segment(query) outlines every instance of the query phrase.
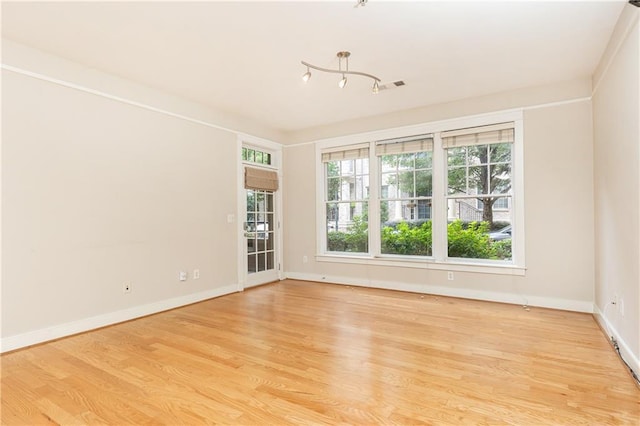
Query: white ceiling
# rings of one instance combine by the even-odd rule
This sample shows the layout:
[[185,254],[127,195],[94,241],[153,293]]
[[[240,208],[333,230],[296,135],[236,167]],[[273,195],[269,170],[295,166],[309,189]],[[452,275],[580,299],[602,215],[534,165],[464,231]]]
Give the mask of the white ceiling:
[[[368,0],[366,7],[354,8],[355,0],[330,2],[88,2],[2,3],[2,35],[7,38],[57,55],[248,119],[285,132],[476,96],[590,76],[594,70],[626,1],[536,1],[468,2],[446,1],[410,2]],[[351,50],[350,69],[374,74],[384,82],[404,80],[407,86],[372,95],[370,79],[353,76],[344,90],[337,88],[338,75],[316,72],[306,85],[300,78],[306,70],[300,63],[301,59],[322,67],[337,68],[337,51]]]

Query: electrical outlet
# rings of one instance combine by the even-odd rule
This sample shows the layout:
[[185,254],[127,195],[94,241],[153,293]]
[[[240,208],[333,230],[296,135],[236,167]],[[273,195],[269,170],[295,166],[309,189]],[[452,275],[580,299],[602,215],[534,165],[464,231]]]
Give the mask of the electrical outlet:
[[123,286],[123,292],[126,293],[130,293],[132,288],[131,283],[124,283]]
[[452,271],[448,271],[447,274],[447,279],[450,280],[454,280],[454,273]]
[[192,274],[194,280],[200,278],[200,273],[199,269],[194,269],[193,274],[193,276]]
[[179,274],[179,281],[186,281],[188,276],[187,272],[185,271],[180,271]]

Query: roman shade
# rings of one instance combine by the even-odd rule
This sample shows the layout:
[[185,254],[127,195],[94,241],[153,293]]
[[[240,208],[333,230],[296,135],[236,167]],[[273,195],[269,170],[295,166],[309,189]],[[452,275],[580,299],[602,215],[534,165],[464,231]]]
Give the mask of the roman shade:
[[462,129],[444,132],[441,134],[443,147],[446,148],[451,148],[474,145],[483,145],[499,143],[513,143],[515,139],[514,124],[513,122]]
[[264,169],[248,167],[245,167],[245,188],[248,189],[271,191],[278,191],[278,176],[276,171]]
[[416,136],[380,141],[376,143],[376,156],[419,152],[426,151],[433,151],[433,135],[419,135],[421,136]]
[[369,157],[369,150],[368,145],[359,145],[344,149],[332,151],[322,151],[322,162],[340,161],[345,160],[350,160]]

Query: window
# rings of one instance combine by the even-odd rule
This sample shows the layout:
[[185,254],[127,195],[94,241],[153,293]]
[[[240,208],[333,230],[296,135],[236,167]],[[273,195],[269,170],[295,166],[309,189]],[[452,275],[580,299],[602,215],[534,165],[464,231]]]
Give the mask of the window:
[[[461,265],[459,270],[523,274],[522,197],[516,195],[522,191],[522,112],[510,112],[496,115],[508,119],[487,124],[486,117],[459,120],[460,124],[456,126],[450,122],[410,127],[415,136],[403,136],[392,139],[367,136],[369,142],[362,143],[363,134],[358,144],[348,145],[348,138],[318,144],[317,153],[322,162],[322,177],[319,173],[319,194],[323,194],[320,231],[318,247],[321,261],[360,262],[364,256],[369,264],[396,264],[401,266],[448,269],[453,265]],[[378,133],[392,136],[402,131],[390,130]],[[516,269],[501,269],[509,265]],[[324,260],[322,254],[330,255]]]
[[431,222],[431,209],[433,162],[432,158],[433,140],[431,136],[415,139],[380,142],[376,144],[376,153],[379,159],[380,173],[380,191],[381,253],[414,256],[428,256],[432,255]]
[[242,160],[245,161],[259,164],[268,165],[272,165],[272,156],[270,153],[251,148],[243,147],[242,150]]
[[368,221],[369,153],[368,147],[347,149],[346,151],[323,152],[322,158],[326,185],[324,202],[326,215],[326,249],[330,252],[368,253],[369,244]]
[[511,240],[492,241],[491,232],[511,224],[511,214],[510,209],[499,211],[498,207],[508,206],[511,193],[512,148],[514,139],[513,123],[443,133],[442,143],[446,151],[447,167],[448,247],[448,257],[503,260],[511,260]]

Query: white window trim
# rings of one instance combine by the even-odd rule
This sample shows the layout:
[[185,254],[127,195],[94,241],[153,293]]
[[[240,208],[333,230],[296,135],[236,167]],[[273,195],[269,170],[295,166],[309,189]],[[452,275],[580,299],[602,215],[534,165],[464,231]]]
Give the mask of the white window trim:
[[245,134],[238,134],[238,142],[240,145],[240,158],[242,158],[242,147],[253,149],[271,154],[271,163],[270,165],[241,160],[242,164],[257,166],[263,168],[279,171],[281,167],[282,146],[279,144],[268,140]]
[[[320,262],[346,263],[456,271],[513,275],[524,275],[526,270],[525,261],[524,210],[524,135],[523,109],[470,116],[384,130],[315,141],[316,155],[316,260]],[[440,132],[514,121],[515,137],[513,146],[512,175],[513,194],[512,199],[514,233],[512,237],[514,242],[511,263],[479,259],[448,258],[444,249],[436,253],[438,257],[421,257],[360,254],[340,254],[326,251],[326,219],[324,197],[324,166],[321,160],[322,151],[343,149],[354,145],[370,144],[370,163],[369,167],[370,199],[378,200],[380,179],[375,150],[375,141],[429,133],[434,135],[433,168],[433,176],[444,176],[446,171],[446,162]],[[440,180],[444,184],[433,185],[432,203],[432,220],[436,223],[447,223],[446,200],[446,181]],[[380,224],[375,220],[369,223],[369,253],[380,253]],[[444,226],[433,226],[433,246],[447,247],[447,236]],[[369,217],[379,217],[379,203],[369,202]]]

